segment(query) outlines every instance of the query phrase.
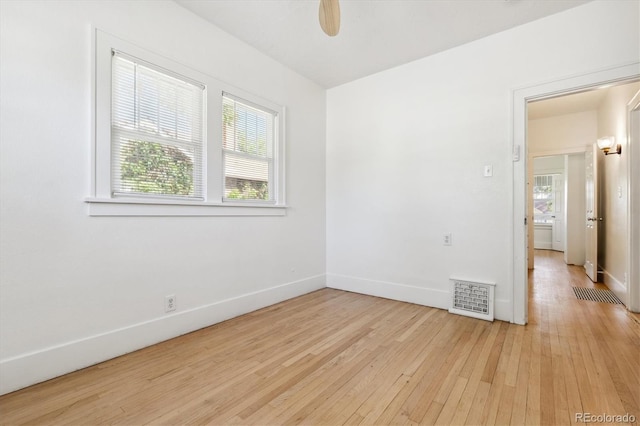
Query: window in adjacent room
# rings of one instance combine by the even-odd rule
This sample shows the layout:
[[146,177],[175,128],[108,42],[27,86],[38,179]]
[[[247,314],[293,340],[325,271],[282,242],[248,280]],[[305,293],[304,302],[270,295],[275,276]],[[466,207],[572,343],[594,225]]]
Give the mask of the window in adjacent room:
[[555,217],[556,208],[555,203],[555,197],[556,193],[555,188],[555,182],[554,175],[548,174],[550,175],[538,175],[534,176],[533,196],[534,220],[534,224],[552,224]]

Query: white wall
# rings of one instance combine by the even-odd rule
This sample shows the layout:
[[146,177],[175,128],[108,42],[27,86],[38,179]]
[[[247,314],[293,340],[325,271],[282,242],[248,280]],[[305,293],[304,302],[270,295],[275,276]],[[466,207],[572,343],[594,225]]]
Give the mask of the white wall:
[[[2,393],[300,294],[325,286],[325,90],[169,1],[80,1],[0,1],[1,152],[0,385]],[[287,108],[286,139],[287,202],[290,206],[285,217],[88,217],[84,199],[89,195],[91,134],[91,24],[99,28]],[[176,294],[178,309],[174,316],[164,314],[164,295]]]
[[584,150],[595,142],[594,138],[597,132],[597,111],[595,110],[581,112],[538,119],[528,121],[528,126],[527,131],[529,154],[534,157],[547,155],[551,152],[566,151],[577,151]]
[[552,241],[552,227],[549,225],[534,225],[534,249],[543,249],[550,250],[553,248]]
[[563,174],[565,170],[565,163],[563,155],[555,155],[557,156],[538,157],[534,158],[533,168],[534,170],[534,174]]
[[[613,1],[595,1],[553,16],[329,90],[327,101],[327,282],[330,286],[440,307],[448,307],[449,276],[455,275],[496,282],[496,318],[512,321],[512,203],[511,100],[515,89],[639,60],[639,11],[637,2]],[[453,233],[453,246],[442,246],[443,233]],[[493,178],[483,178],[483,165],[493,164]]]
[[627,131],[627,104],[640,88],[640,83],[635,83],[610,88],[598,111],[598,137],[615,136],[616,142],[622,145],[622,155],[598,155],[599,175],[600,206],[599,216],[604,219],[598,230],[598,265],[604,272],[604,282],[614,291],[626,300],[627,285],[626,280],[627,246],[628,170],[627,165],[629,150]]

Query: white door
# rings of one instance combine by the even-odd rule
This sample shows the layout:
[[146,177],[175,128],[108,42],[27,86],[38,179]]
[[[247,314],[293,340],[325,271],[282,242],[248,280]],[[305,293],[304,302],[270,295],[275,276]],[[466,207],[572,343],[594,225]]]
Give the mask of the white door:
[[565,233],[564,226],[564,188],[564,182],[563,175],[554,175],[553,180],[554,201],[553,203],[554,209],[552,219],[553,217],[552,228],[552,250],[564,252],[565,248],[564,243],[564,237]]
[[586,224],[585,243],[586,244],[585,251],[585,269],[586,273],[593,282],[598,282],[597,270],[598,248],[598,228],[599,224],[598,207],[598,179],[597,160],[598,148],[594,142],[592,149],[585,154],[586,184],[586,198],[585,203],[586,211],[585,220]]

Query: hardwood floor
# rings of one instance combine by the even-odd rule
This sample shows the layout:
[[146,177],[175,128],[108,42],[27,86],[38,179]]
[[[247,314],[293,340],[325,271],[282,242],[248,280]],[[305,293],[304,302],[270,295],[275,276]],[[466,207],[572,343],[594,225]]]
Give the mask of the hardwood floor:
[[530,279],[530,325],[519,326],[497,321],[493,323],[450,314],[446,311],[329,289],[321,290],[8,395],[0,397],[0,423],[5,424],[262,424],[455,424],[538,424],[551,425],[576,423],[576,413],[640,416],[640,323],[620,305],[576,300],[570,286],[593,286],[580,267],[565,266],[557,252],[540,252]]

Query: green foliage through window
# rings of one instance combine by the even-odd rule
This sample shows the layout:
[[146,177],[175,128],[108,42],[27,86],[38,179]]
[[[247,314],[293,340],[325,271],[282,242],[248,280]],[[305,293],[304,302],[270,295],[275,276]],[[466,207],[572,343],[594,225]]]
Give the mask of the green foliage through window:
[[268,187],[267,182],[228,178],[227,179],[226,187],[228,188],[233,187],[227,194],[227,198],[231,199],[254,200],[256,199],[261,200],[269,200]]
[[121,165],[121,176],[122,186],[132,192],[161,194],[168,195],[190,196],[194,194],[193,170],[194,166],[193,159],[182,150],[176,147],[153,142],[138,140],[129,140],[122,143],[120,147]]
[[268,113],[249,106],[225,97],[223,100],[223,140],[224,148],[235,151],[266,158],[268,149],[268,121],[272,120],[272,116]]

